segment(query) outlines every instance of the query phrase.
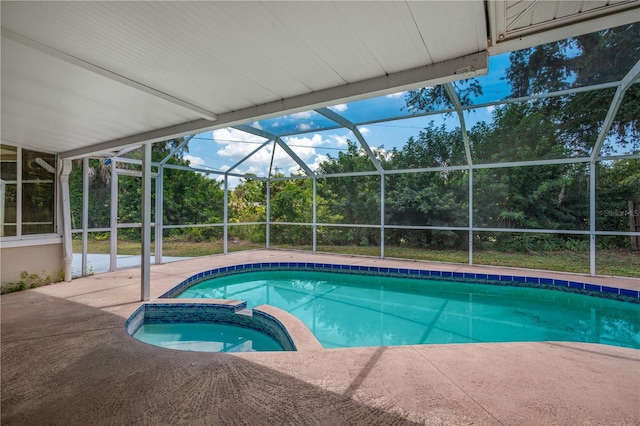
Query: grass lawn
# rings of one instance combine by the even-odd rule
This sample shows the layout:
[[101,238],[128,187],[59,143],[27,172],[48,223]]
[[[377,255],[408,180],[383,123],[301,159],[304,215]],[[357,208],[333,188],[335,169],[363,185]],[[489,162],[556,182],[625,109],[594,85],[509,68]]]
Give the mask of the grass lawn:
[[[163,240],[163,256],[180,257],[197,257],[223,253],[223,244],[222,240],[218,240],[202,242],[195,242]],[[118,240],[118,255],[136,255],[141,253],[141,242]],[[110,254],[110,240],[88,241],[88,253],[99,254]],[[254,249],[264,248],[264,244],[247,241],[242,241],[237,243],[229,242],[228,247],[228,252],[240,251]],[[82,249],[81,240],[73,239],[73,253],[80,253]],[[152,242],[151,247],[152,255],[155,249],[155,243]]]
[[[582,273],[589,274],[589,252],[578,251],[510,253],[495,251],[476,250],[474,254],[474,264],[481,265],[515,267],[556,271]],[[640,253],[629,250],[597,250],[597,274],[640,278]],[[401,247],[387,247],[385,249],[385,257],[418,260],[424,260],[468,264],[468,255],[467,251],[441,250],[423,250]],[[196,257],[223,253],[223,244],[221,240],[195,242],[164,240],[163,245],[163,256]],[[317,252],[360,255],[378,257],[380,252],[378,247],[332,246],[317,246]],[[139,254],[141,249],[139,242],[127,241],[118,241],[118,254],[129,255]],[[228,247],[229,252],[263,248],[265,244],[246,241],[229,242]],[[109,240],[102,241],[89,241],[88,253],[109,254]],[[304,250],[311,251],[311,246],[274,245],[274,248]],[[74,239],[73,244],[74,253],[81,253],[81,241]],[[154,249],[152,242],[152,254]]]

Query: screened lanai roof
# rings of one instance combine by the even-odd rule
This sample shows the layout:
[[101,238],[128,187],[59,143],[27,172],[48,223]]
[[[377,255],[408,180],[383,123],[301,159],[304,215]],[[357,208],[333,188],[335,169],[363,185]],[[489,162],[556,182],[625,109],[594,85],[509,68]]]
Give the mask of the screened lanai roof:
[[[378,118],[351,115],[368,110],[365,99],[486,74],[492,56],[508,51],[638,21],[640,1],[477,1],[301,2],[0,2],[2,21],[2,141],[71,158],[98,153],[113,153],[128,146],[261,121],[261,132],[251,131],[257,142],[288,133],[268,127],[289,114],[309,114],[301,117],[318,131],[336,122],[327,116],[349,104],[339,124],[374,122]],[[287,131],[291,137],[302,128]]]

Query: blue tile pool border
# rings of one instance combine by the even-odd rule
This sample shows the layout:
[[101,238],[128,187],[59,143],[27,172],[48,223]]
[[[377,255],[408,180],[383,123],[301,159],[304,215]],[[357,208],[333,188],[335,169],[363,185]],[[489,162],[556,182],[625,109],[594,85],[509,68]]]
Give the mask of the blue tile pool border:
[[370,275],[451,281],[480,284],[501,285],[547,289],[581,294],[635,303],[640,303],[640,291],[627,289],[555,278],[545,278],[517,275],[505,275],[465,272],[457,272],[369,266],[334,264],[307,262],[261,262],[241,264],[216,268],[195,274],[160,296],[160,299],[167,298],[174,298],[190,287],[203,281],[228,275],[241,273],[261,271],[296,270]]
[[145,324],[194,323],[216,323],[232,325],[256,330],[265,334],[276,340],[285,351],[295,351],[296,347],[290,335],[283,324],[275,317],[258,309],[247,311],[245,302],[234,305],[219,303],[210,303],[206,302],[200,303],[173,303],[152,302],[141,305],[125,322],[125,329],[132,337],[140,327]]

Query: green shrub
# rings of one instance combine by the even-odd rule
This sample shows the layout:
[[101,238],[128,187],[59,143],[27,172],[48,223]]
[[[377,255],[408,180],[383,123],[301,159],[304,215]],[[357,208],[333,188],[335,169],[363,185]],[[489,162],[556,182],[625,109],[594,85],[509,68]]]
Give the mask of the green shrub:
[[20,275],[20,281],[14,283],[12,282],[2,286],[0,289],[0,294],[4,294],[24,290],[30,288],[35,288],[64,280],[64,270],[59,270],[55,272],[55,279],[44,270],[40,274],[36,273],[29,273],[26,271],[22,271]]

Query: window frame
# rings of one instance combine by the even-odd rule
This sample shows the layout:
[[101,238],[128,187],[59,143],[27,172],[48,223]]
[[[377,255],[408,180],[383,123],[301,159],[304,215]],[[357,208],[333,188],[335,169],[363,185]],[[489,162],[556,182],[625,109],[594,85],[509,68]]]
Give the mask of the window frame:
[[[58,155],[54,153],[26,148],[3,142],[0,145],[4,147],[16,148],[16,181],[8,181],[10,185],[16,184],[16,219],[15,224],[16,230],[15,235],[7,236],[0,236],[0,242],[3,248],[30,246],[52,244],[57,244],[62,242],[62,235],[60,223],[61,213],[59,181],[58,183],[59,169],[58,165],[59,161]],[[25,195],[23,179],[23,150],[54,156],[55,170],[52,179],[53,190],[54,190],[52,205],[53,218],[52,222],[53,228],[53,232],[30,234],[23,234],[24,223],[23,200]],[[4,209],[4,202],[1,207]]]

